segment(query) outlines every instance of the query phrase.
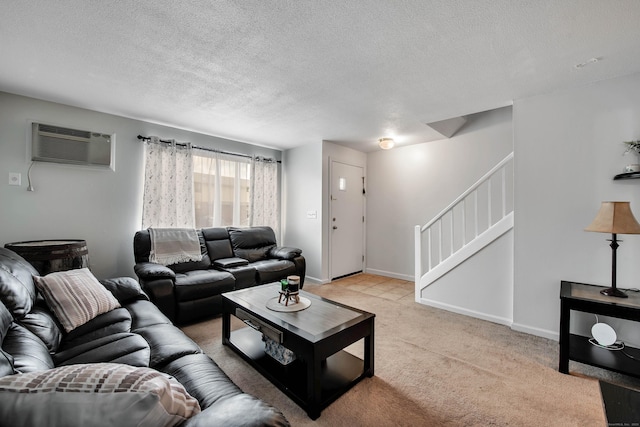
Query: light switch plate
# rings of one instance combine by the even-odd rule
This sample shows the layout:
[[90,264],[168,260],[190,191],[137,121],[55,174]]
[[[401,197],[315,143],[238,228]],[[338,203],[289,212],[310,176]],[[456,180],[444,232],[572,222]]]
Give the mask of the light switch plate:
[[9,175],[9,185],[21,186],[21,175],[20,173],[16,173],[10,172]]

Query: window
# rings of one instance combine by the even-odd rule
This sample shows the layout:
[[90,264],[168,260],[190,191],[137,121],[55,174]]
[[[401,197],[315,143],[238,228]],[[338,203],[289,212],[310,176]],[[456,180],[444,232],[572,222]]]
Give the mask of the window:
[[250,159],[203,151],[198,151],[193,157],[194,172],[193,170],[194,193],[195,223],[196,228],[204,228],[218,226],[248,226],[250,215],[250,194],[251,164]]

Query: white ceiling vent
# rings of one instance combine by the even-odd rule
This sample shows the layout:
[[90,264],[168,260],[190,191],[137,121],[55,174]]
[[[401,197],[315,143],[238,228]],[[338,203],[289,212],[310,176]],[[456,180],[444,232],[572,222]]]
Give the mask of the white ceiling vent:
[[104,134],[99,132],[94,132],[38,123],[32,123],[31,160],[38,161],[104,167],[109,167],[113,169],[113,163],[115,143],[115,135]]

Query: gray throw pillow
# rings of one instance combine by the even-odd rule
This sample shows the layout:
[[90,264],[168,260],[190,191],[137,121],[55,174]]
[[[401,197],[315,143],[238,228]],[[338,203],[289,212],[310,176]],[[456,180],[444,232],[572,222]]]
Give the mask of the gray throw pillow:
[[93,275],[87,268],[51,273],[43,277],[35,277],[36,286],[43,295],[47,304],[67,333],[91,320],[99,315],[120,307],[119,303],[116,299]]

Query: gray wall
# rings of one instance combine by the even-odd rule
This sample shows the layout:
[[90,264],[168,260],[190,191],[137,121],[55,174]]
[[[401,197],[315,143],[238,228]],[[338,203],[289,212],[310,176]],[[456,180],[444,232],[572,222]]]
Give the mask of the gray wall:
[[513,230],[510,230],[454,269],[421,291],[421,301],[428,305],[510,326],[513,320]]
[[512,109],[508,107],[470,116],[467,124],[453,138],[370,153],[367,159],[368,174],[367,203],[367,271],[413,281],[414,277],[414,226],[425,224],[446,207],[512,151]]
[[[330,161],[336,160],[365,168],[366,178],[366,154],[326,141],[286,150],[283,155],[284,196],[285,216],[282,221],[286,224],[284,241],[302,248],[307,262],[307,279],[316,283],[327,283],[330,279],[329,253],[330,249],[329,230],[329,201],[330,185],[329,178]],[[307,213],[315,212],[317,218],[309,218]]]
[[[636,218],[640,219],[640,180],[614,181],[613,176],[622,172],[626,163],[635,163],[633,156],[622,156],[624,148],[622,141],[640,138],[640,73],[628,76],[514,102],[515,168],[515,219],[514,328],[557,339],[560,307],[559,292],[561,279],[609,286],[611,271],[611,250],[607,241],[611,235],[583,231],[596,215],[602,201],[612,200],[629,201]],[[618,287],[638,287],[640,274],[640,235],[620,235],[622,242],[618,251]],[[627,341],[640,342],[640,330],[636,325],[621,332]],[[595,323],[593,315],[581,322],[583,330]]]
[[[283,155],[283,208],[284,241],[293,246],[303,248],[307,268],[306,273],[307,279],[316,282],[320,282],[322,275],[322,255],[323,251],[322,240],[322,223],[323,219],[322,202],[322,143],[318,142],[285,151]],[[315,218],[308,218],[307,213],[315,212]]]
[[[87,243],[92,271],[100,278],[122,275],[133,276],[133,258],[132,243],[133,235],[141,226],[142,198],[144,167],[144,145],[135,137],[139,134],[191,142],[196,145],[245,154],[269,156],[281,160],[280,151],[131,119],[0,92],[0,206],[0,244],[17,241],[47,239],[85,239]],[[116,134],[116,152],[115,171],[37,162],[31,172],[35,192],[27,192],[27,173],[30,162],[27,156],[28,120],[46,123]],[[8,186],[8,176],[10,172],[22,173],[22,186]]]

